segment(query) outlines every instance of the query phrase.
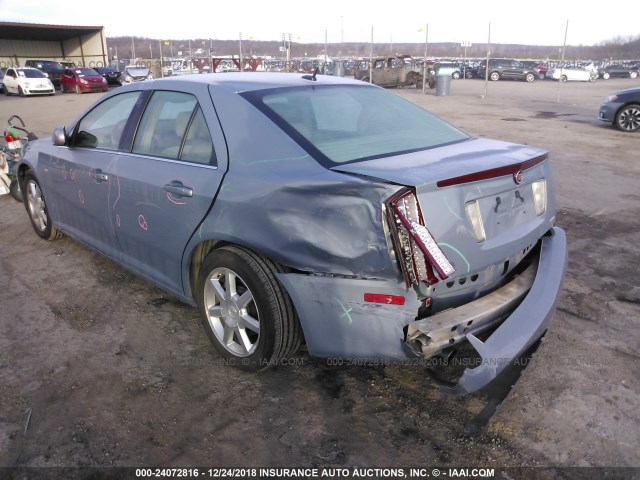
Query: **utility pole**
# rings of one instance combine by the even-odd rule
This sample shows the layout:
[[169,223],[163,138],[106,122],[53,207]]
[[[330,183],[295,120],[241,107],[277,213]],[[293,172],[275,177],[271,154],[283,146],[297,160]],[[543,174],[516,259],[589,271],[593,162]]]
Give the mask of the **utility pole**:
[[242,43],[242,34],[240,31],[239,36],[239,47],[240,51],[239,55],[240,61],[240,66],[239,68],[241,73],[243,70],[243,62]]

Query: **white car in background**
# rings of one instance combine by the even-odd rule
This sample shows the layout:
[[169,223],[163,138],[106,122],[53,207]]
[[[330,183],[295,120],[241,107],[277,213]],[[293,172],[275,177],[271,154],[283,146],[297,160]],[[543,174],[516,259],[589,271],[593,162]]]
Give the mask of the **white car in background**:
[[35,68],[9,68],[6,72],[3,83],[3,87],[5,95],[16,94],[21,96],[30,95],[55,95],[55,89],[53,84],[46,74]]
[[598,77],[597,69],[588,66],[583,68],[557,68],[548,70],[546,77],[563,82],[570,81],[574,81],[595,82]]

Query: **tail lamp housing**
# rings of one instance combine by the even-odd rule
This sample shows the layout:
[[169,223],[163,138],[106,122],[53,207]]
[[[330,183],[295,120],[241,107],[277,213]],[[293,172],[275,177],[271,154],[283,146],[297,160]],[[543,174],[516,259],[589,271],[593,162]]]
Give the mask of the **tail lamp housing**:
[[414,190],[409,188],[404,188],[388,199],[386,203],[389,225],[397,256],[408,287],[422,282],[432,285],[451,276],[455,271],[454,267],[441,250],[434,238],[425,225],[417,196]]

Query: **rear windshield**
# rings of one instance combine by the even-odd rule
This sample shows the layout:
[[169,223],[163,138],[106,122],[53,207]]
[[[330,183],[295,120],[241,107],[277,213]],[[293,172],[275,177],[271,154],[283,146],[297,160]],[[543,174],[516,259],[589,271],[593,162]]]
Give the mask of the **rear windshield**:
[[336,85],[281,88],[246,92],[241,94],[271,119],[321,163],[328,167],[338,164],[360,161],[418,151],[467,140],[469,136],[414,104],[382,89],[364,85]]
[[144,67],[126,67],[126,72],[131,75],[138,76],[142,76],[147,75],[150,71],[148,68]]

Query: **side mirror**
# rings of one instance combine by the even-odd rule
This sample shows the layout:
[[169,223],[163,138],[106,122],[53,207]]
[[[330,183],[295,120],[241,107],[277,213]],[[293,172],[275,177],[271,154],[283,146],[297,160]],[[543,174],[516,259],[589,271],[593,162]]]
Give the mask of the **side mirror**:
[[52,141],[54,145],[59,146],[64,146],[68,143],[67,142],[66,130],[64,126],[57,126],[54,130],[52,134]]

